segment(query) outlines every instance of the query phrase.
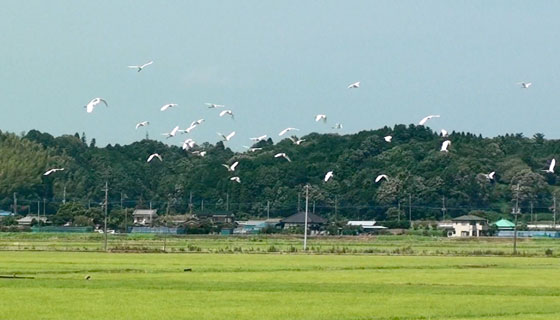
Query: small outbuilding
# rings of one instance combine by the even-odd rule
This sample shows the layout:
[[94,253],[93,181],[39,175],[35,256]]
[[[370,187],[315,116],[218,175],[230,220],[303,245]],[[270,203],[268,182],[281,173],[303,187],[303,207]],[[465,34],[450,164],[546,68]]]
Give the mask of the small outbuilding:
[[[285,228],[303,227],[305,223],[305,212],[300,212],[281,220]],[[312,213],[307,213],[307,221],[308,229],[314,230],[318,230],[322,228],[328,221],[324,218]]]
[[512,222],[506,219],[501,219],[497,221],[494,224],[497,228],[499,231],[504,230],[514,230],[515,224]]

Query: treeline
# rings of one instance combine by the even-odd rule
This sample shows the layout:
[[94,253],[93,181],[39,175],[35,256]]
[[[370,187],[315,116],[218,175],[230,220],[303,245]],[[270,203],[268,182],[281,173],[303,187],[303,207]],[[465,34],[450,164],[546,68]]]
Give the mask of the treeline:
[[[560,140],[546,140],[541,133],[530,138],[517,134],[486,138],[469,133],[453,132],[446,138],[423,126],[397,125],[348,135],[313,133],[303,137],[306,141],[297,146],[287,138],[275,143],[270,139],[256,144],[260,151],[238,153],[226,148],[222,142],[197,146],[195,150],[208,152],[203,157],[157,141],[147,139],[122,146],[118,144],[98,148],[93,140],[88,142],[84,134],[66,135],[57,137],[34,130],[20,136],[10,133],[0,133],[0,209],[12,211],[15,192],[20,212],[42,210],[41,205],[46,204],[46,213],[55,214],[65,195],[67,201],[82,203],[86,209],[103,203],[105,181],[109,183],[109,203],[113,208],[120,208],[121,199],[125,207],[147,208],[150,204],[161,212],[180,213],[202,211],[204,201],[205,210],[230,211],[241,217],[266,216],[268,209],[271,216],[289,216],[304,206],[304,186],[309,183],[310,209],[328,217],[387,220],[407,219],[410,213],[413,219],[440,219],[444,205],[448,216],[457,216],[477,209],[508,214],[517,196],[523,212],[550,212],[558,186],[556,174],[546,173],[549,161],[560,154]],[[60,166],[66,169],[47,176],[42,175],[46,170]],[[440,152],[441,142],[451,140],[449,152]],[[234,173],[230,172],[221,164],[230,164],[240,161]],[[147,163],[146,158],[153,153],[158,153],[164,158]],[[278,152],[285,152],[293,161],[273,157]],[[332,169],[335,177],[326,183],[322,179]],[[380,174],[386,174],[389,178],[378,183],[373,180]],[[241,184],[229,180],[233,175],[241,177]],[[487,179],[484,175],[496,171],[494,180]],[[388,135],[393,137],[389,144],[382,138]]]

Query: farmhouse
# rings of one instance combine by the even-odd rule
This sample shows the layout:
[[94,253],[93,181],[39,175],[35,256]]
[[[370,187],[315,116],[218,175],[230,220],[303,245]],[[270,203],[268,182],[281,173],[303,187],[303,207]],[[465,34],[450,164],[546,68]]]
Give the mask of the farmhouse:
[[[305,212],[299,212],[282,220],[283,225],[284,223],[284,228],[288,228],[303,227],[305,220]],[[317,215],[312,213],[308,213],[308,218],[307,222],[309,230],[320,230],[327,222],[327,220]]]
[[18,225],[25,226],[29,226],[32,224],[33,220],[38,221],[42,221],[40,222],[46,223],[47,219],[45,216],[41,217],[30,215],[29,215],[25,217],[17,220],[18,224]]
[[488,228],[488,224],[486,219],[477,216],[471,215],[464,215],[453,219],[452,220],[453,231],[449,231],[448,234],[449,237],[478,237],[486,234]]
[[381,230],[387,229],[387,227],[376,225],[376,221],[348,221],[347,224],[349,226],[358,226],[362,228],[365,232],[375,233]]
[[135,209],[133,213],[134,224],[136,225],[147,226],[151,226],[153,222],[153,221],[157,216],[157,209]]

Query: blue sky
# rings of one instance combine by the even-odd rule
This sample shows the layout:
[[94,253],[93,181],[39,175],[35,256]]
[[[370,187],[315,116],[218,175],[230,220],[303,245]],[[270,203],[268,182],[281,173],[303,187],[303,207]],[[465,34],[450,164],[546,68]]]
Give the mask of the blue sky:
[[[333,132],[332,126],[339,121],[345,127],[338,133],[352,133],[400,123],[416,123],[427,114],[440,114],[441,118],[432,120],[427,124],[433,128],[480,133],[485,136],[520,132],[528,136],[541,131],[547,138],[559,138],[560,99],[558,95],[560,58],[560,2],[547,1],[167,1],[3,1],[0,13],[1,68],[0,79],[1,111],[0,130],[18,133],[35,129],[56,135],[86,132],[87,139],[96,138],[98,145],[125,144],[144,138],[146,134],[179,146],[186,135],[166,140],[161,134],[178,125],[185,129],[193,120],[203,118],[207,121],[189,135],[199,143],[218,141],[217,132],[228,133],[234,130],[238,133],[228,145],[237,150],[250,143],[248,138],[266,134],[278,141],[278,132],[287,126],[301,128],[299,135],[315,132]],[[235,120],[218,117],[218,111],[206,109],[205,102],[224,104],[235,112]],[[100,106],[88,115],[83,107],[93,97],[104,97],[109,103],[109,107]],[[154,60],[154,64],[139,73],[126,67]],[[315,123],[313,118],[318,113],[328,114],[328,124]],[[160,113],[160,105],[178,102],[179,107]],[[146,120],[151,122],[150,127],[134,130],[135,123]],[[521,81],[533,82],[533,86],[526,91],[516,84]],[[361,80],[361,88],[349,91],[347,84]]]

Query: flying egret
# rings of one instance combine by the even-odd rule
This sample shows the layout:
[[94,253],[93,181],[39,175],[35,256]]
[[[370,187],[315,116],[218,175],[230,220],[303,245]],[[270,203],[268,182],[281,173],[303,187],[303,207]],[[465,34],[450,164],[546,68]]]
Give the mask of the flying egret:
[[208,107],[208,108],[212,109],[213,108],[222,108],[226,106],[224,105],[222,105],[210,103],[205,103]]
[[254,152],[262,150],[262,148],[252,147],[246,146],[242,146],[245,148],[250,152]]
[[331,178],[333,177],[333,171],[328,171],[330,172],[327,172],[324,178],[324,182],[326,182]]
[[136,124],[136,129],[139,129],[137,128],[145,126],[149,125],[149,121],[144,121]]
[[487,174],[483,174],[484,177],[489,180],[493,180],[494,178],[495,172],[493,171]]
[[98,97],[93,99],[85,106],[87,113],[89,113],[93,112],[94,108],[99,104],[102,102],[103,103],[107,106],[109,106],[108,105],[107,101],[102,98],[100,98]]
[[392,136],[390,135],[386,136],[385,135],[384,140],[389,143],[392,141]]
[[196,144],[194,140],[189,138],[190,139],[187,139],[183,142],[182,147],[183,150],[188,151],[188,150],[193,148]]
[[231,166],[226,164],[223,164],[221,165],[227,168],[229,172],[234,172],[235,170],[235,169],[239,163],[237,160],[236,162],[234,162]]
[[234,181],[238,183],[241,183],[240,177],[236,176],[233,177],[232,178],[231,176],[230,181]]
[[54,169],[50,169],[43,174],[45,176],[47,176],[58,171],[62,171],[65,169],[63,168],[52,168]]
[[420,120],[419,125],[423,125],[429,120],[433,118],[438,118],[441,116],[439,115],[429,115]]
[[522,88],[527,89],[533,84],[530,82],[518,82],[518,84],[520,84]]
[[449,140],[447,140],[443,142],[441,147],[440,151],[444,152],[448,152],[448,148],[451,143],[451,141]]
[[234,119],[234,115],[232,111],[232,110],[227,109],[229,110],[224,110],[220,112],[219,116],[222,117],[227,114],[228,115],[230,115],[232,119]]
[[318,122],[322,120],[325,124],[327,120],[327,116],[324,114],[319,114],[315,116],[315,121]]
[[150,61],[142,65],[132,66],[128,66],[128,68],[134,69],[138,69],[137,72],[138,72],[142,71],[145,67],[150,65],[154,62],[152,61]]
[[360,82],[357,82],[353,83],[347,86],[349,87],[346,88],[350,89],[355,88],[359,88],[360,86]]
[[236,133],[237,132],[233,131],[228,135],[226,137],[226,135],[219,133],[217,133],[218,135],[222,137],[222,141],[229,141]]
[[171,103],[163,105],[160,109],[161,111],[165,111],[170,108],[178,106],[178,104],[174,103]]
[[162,160],[161,154],[160,156],[158,153],[153,153],[155,154],[152,154],[148,157],[147,162],[151,162],[154,157],[159,159],[161,162]]
[[203,157],[205,156],[207,152],[205,151],[197,151],[199,150],[191,152],[195,155],[197,155]]
[[341,123],[337,123],[331,128],[334,129],[342,129],[343,127]]
[[547,173],[554,173],[554,169],[555,165],[556,162],[554,158],[553,158],[550,163],[549,168],[546,170],[541,170]]
[[383,179],[388,180],[388,176],[384,174],[380,174],[382,175],[378,175],[375,180],[375,183],[377,183]]
[[177,133],[179,130],[179,126],[177,126],[173,128],[171,132],[167,133],[163,133],[162,135],[166,136],[168,138],[174,137]]
[[441,129],[441,132],[440,130],[442,137],[447,137],[448,135],[448,131],[444,129]]
[[194,126],[202,124],[205,120],[206,119],[198,119],[200,120],[193,121],[190,125],[190,126]]
[[255,142],[259,142],[265,140],[267,137],[267,135],[262,135],[262,136],[250,138],[250,140],[254,141]]
[[297,136],[293,136],[288,138],[296,145],[299,145],[305,141],[307,140],[305,139],[298,139]]
[[197,125],[192,125],[192,123],[189,127],[181,131],[183,133],[190,133],[193,129],[197,127]]
[[285,154],[287,153],[278,153],[273,156],[276,158],[282,157],[284,158],[289,162],[291,162],[291,159]]
[[279,136],[281,136],[290,131],[299,131],[299,129],[290,127],[287,128],[283,130],[279,133]]

